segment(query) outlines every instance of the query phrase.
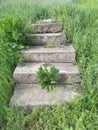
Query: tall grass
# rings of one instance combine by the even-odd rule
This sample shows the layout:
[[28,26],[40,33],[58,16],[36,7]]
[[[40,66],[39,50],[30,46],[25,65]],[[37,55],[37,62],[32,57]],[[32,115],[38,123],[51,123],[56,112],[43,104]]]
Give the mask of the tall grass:
[[5,114],[5,108],[8,107],[8,103],[11,95],[12,94],[12,90],[14,86],[14,83],[12,79],[12,72],[15,66],[17,61],[16,62],[17,57],[16,59],[17,56],[16,55],[18,54],[16,50],[13,51],[15,52],[12,52],[10,47],[8,47],[8,45],[1,42],[0,43],[0,129],[1,127],[1,126],[5,124],[4,120],[5,121],[6,112]]
[[40,4],[43,3],[39,0],[35,1],[36,0],[27,0],[29,1],[25,0],[24,1],[20,0],[15,0],[17,1],[11,0],[7,0],[7,2],[2,2],[0,8],[0,12],[1,10],[0,15],[1,15],[0,17],[4,17],[10,15],[14,15],[14,16],[16,15],[21,16],[26,19],[27,22],[28,20],[28,19],[33,22],[35,22],[40,19],[46,18],[50,18],[52,13],[51,10],[51,5],[50,5],[47,3]]
[[25,21],[30,22],[35,22],[40,19],[47,18],[55,18],[62,22],[63,22],[64,29],[67,34],[68,40],[74,45],[76,52],[77,56],[76,57],[76,61],[80,69],[82,80],[80,85],[83,91],[82,95],[71,102],[62,105],[50,107],[39,108],[35,108],[30,112],[25,113],[18,110],[13,110],[8,107],[8,102],[12,93],[13,87],[12,72],[17,63],[18,59],[18,52],[19,54],[18,47],[12,48],[13,43],[4,43],[1,39],[0,44],[0,129],[5,130],[62,130],[98,130],[98,0],[71,0],[67,3],[63,1],[62,3],[56,1],[56,2],[51,4],[43,3],[39,1],[36,2],[31,0],[26,1],[18,0],[14,1],[14,0],[7,1],[0,4],[0,19],[4,18],[7,16],[12,15],[22,17]]

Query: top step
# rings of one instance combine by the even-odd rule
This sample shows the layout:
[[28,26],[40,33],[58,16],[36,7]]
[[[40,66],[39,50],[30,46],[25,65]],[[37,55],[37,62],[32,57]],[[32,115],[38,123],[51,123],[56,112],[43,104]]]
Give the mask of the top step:
[[55,33],[63,31],[62,30],[62,23],[60,22],[55,21],[51,19],[47,19],[45,20],[39,21],[34,24],[31,24],[30,28],[31,32],[36,33]]

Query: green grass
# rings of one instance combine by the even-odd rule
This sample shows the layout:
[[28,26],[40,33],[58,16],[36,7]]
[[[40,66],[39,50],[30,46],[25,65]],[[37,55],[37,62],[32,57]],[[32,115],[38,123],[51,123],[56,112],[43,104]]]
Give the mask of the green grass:
[[98,0],[71,0],[65,4],[64,0],[62,3],[57,2],[50,4],[44,3],[38,2],[40,1],[34,2],[31,0],[15,0],[17,1],[12,0],[8,0],[0,4],[0,20],[5,19],[9,16],[14,17],[22,17],[26,23],[26,27],[30,22],[35,22],[40,19],[47,18],[55,18],[63,23],[64,29],[67,34],[68,40],[74,45],[76,52],[77,56],[76,57],[76,61],[79,67],[81,72],[82,80],[80,85],[83,91],[82,95],[71,102],[61,105],[50,107],[49,106],[42,108],[36,107],[31,111],[26,112],[22,112],[17,109],[13,110],[8,107],[8,103],[12,94],[13,89],[14,85],[12,78],[12,74],[13,70],[18,63],[19,55],[19,49],[20,47],[16,45],[17,42],[14,43],[11,41],[4,42],[2,39],[4,38],[4,33],[1,33],[1,27],[0,30],[0,87],[0,129],[3,130],[98,130]]
[[50,6],[52,6],[44,3],[42,5],[41,2],[38,0],[35,2],[33,1],[35,0],[27,0],[29,1],[25,0],[24,1],[20,0],[15,0],[17,1],[11,0],[7,0],[7,2],[2,2],[1,6],[0,7],[0,12],[1,10],[0,15],[0,17],[4,17],[9,15],[13,15],[16,16],[14,15],[23,16],[21,17],[25,18],[25,20],[30,22],[31,21],[35,22],[36,21],[39,19],[43,19],[44,17],[46,18],[50,18],[51,16],[51,12],[52,14],[51,10]]

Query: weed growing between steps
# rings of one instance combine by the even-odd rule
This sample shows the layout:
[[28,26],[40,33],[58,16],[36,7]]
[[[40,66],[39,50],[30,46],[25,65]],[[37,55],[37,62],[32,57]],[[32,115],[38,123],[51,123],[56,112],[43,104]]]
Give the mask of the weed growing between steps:
[[57,83],[57,78],[59,71],[60,70],[56,69],[54,65],[50,63],[46,63],[42,65],[41,65],[37,72],[37,77],[39,85],[41,85],[42,89],[46,89],[48,92],[52,90],[53,90],[53,89]]
[[[9,45],[3,43],[1,39],[0,44],[0,129],[3,130],[40,130],[44,129],[49,130],[54,130],[58,129],[67,130],[98,130],[98,0],[72,0],[72,2],[68,4],[59,4],[57,3],[50,6],[44,6],[45,3],[40,6],[36,4],[37,12],[43,8],[47,7],[50,13],[49,16],[53,17],[53,16],[63,23],[63,25],[68,34],[67,35],[70,40],[74,45],[77,55],[76,59],[79,66],[81,70],[82,77],[81,86],[83,90],[83,95],[77,99],[72,102],[58,106],[48,107],[42,108],[44,109],[38,108],[34,108],[33,112],[24,113],[19,110],[13,110],[8,107],[8,102],[10,98],[12,91],[13,87],[12,72],[17,62],[17,49],[12,50],[12,43]],[[7,0],[4,4],[0,4],[0,18],[4,18],[8,15],[17,15],[21,16],[27,20],[32,19],[33,22],[41,18],[36,18],[37,14],[34,10],[35,10],[33,0],[24,1],[20,0],[16,1],[12,0]],[[46,18],[45,16],[44,14],[44,18]]]

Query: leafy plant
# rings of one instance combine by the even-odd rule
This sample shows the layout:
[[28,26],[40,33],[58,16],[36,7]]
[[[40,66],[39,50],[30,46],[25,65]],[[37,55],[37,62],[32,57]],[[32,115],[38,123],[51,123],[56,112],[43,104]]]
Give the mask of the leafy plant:
[[3,34],[3,38],[2,36],[4,42],[12,42],[24,44],[24,43],[26,39],[25,40],[26,36],[26,26],[23,18],[19,16],[9,16],[5,17],[5,18],[0,20],[0,30],[1,28],[0,32]]
[[44,46],[47,48],[53,48],[54,47],[53,44],[49,43]]
[[40,67],[37,72],[37,76],[38,82],[44,90],[44,88],[48,90],[46,91],[50,91],[53,90],[54,85],[56,85],[57,81],[58,71],[59,73],[58,69],[55,68],[53,64],[47,63],[46,63],[41,66]]

